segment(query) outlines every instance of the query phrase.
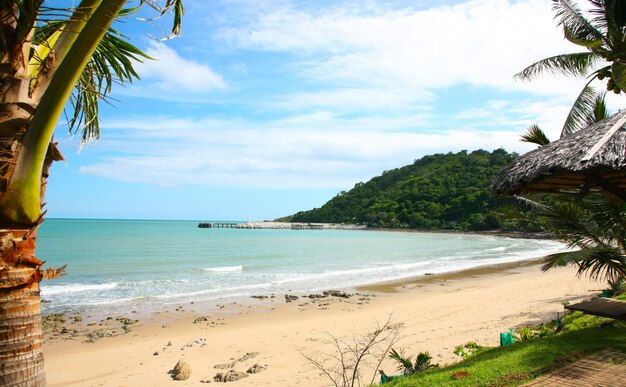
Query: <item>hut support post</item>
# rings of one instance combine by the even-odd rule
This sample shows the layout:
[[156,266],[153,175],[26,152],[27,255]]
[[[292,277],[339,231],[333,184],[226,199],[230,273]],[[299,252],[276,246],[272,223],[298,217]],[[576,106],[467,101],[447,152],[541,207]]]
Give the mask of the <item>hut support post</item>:
[[617,198],[623,203],[626,202],[626,191],[622,190],[619,186],[609,181],[600,175],[595,173],[588,173],[587,178],[595,184],[600,186],[612,194]]

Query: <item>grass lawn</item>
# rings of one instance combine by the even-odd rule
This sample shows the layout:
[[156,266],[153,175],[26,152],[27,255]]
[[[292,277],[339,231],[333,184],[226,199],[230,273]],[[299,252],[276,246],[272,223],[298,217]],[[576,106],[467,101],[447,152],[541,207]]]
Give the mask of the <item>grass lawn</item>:
[[[484,351],[461,362],[448,367],[433,369],[421,374],[395,380],[385,385],[390,387],[407,386],[512,386],[519,385],[577,359],[582,355],[609,347],[626,352],[626,323],[614,323],[614,320],[595,317],[577,312],[564,318],[564,331],[558,335],[534,339]],[[456,380],[452,377],[456,372],[466,371],[469,376]]]

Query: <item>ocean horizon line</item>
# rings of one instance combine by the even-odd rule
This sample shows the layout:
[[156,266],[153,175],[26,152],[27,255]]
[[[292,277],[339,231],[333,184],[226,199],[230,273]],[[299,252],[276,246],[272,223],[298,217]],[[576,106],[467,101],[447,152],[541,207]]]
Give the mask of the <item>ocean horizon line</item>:
[[[76,217],[47,217],[43,218],[46,220],[77,221],[122,221],[155,222],[235,222],[239,223],[243,222],[247,222],[249,220],[236,220],[214,219],[181,219],[141,218],[108,218],[86,217],[82,218]],[[257,222],[262,222],[266,220],[256,221]]]

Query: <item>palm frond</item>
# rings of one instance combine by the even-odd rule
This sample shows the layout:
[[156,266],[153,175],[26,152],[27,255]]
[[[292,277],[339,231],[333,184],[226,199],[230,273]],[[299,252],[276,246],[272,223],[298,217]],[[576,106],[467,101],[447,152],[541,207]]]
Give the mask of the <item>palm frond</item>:
[[606,95],[605,91],[601,91],[597,96],[594,108],[594,122],[599,122],[609,117],[610,115],[605,101]]
[[537,124],[532,124],[528,129],[527,133],[521,135],[521,141],[524,142],[535,144],[541,147],[550,143],[550,141],[546,135],[542,130]]
[[[596,105],[599,101],[597,92],[587,84],[577,97],[566,118],[560,137],[562,138],[577,131],[587,127],[596,122],[595,109]],[[601,102],[604,102],[602,98]]]
[[555,18],[559,19],[558,24],[563,27],[565,37],[574,44],[592,49],[598,48],[605,44],[610,44],[606,40],[605,36],[601,30],[591,22],[585,18],[582,11],[578,8],[574,2],[570,0],[553,0],[553,9],[556,13]]
[[594,247],[578,250],[552,254],[545,257],[541,268],[544,272],[554,268],[573,265],[578,266],[578,274],[581,275],[585,274],[594,280],[601,279],[609,281],[613,281],[619,278],[626,278],[626,257],[619,249],[608,247]]
[[626,91],[626,64],[618,60],[616,60],[612,63],[611,68],[612,74],[612,78],[617,86],[621,91]]
[[432,357],[429,352],[420,352],[416,358],[414,368],[416,372],[421,372],[427,369],[431,366],[431,363]]
[[138,7],[135,9],[139,9],[144,4],[159,12],[156,17],[143,20],[154,20],[160,18],[168,13],[173,13],[173,21],[170,34],[166,35],[164,39],[169,39],[176,36],[179,36],[181,32],[182,18],[184,15],[184,9],[182,0],[167,0],[164,6],[159,5],[158,0],[141,0]]
[[68,123],[70,133],[81,132],[82,144],[99,137],[98,100],[105,100],[115,83],[131,82],[139,77],[134,67],[133,62],[139,62],[143,59],[152,59],[137,47],[125,40],[123,36],[111,27],[107,32],[98,46],[85,70],[79,79],[74,93],[71,98],[71,102],[73,111]]
[[581,204],[571,199],[560,198],[539,214],[542,218],[541,227],[545,230],[555,234],[561,239],[566,240],[571,247],[585,248],[591,246],[603,245],[602,230],[598,230],[598,225],[589,220],[589,214]]
[[606,31],[606,34],[609,45],[612,49],[619,51],[622,46],[624,39],[624,28],[626,25],[626,3],[622,0],[589,0],[595,6],[589,11],[594,17],[592,21]]
[[398,364],[397,370],[404,374],[408,374],[412,373],[413,368],[412,359],[411,357],[404,357],[404,354],[402,350],[399,352],[392,348],[389,354],[389,358],[399,363]]
[[595,64],[598,58],[595,53],[587,52],[562,54],[542,59],[532,64],[514,76],[523,80],[531,80],[544,73],[569,75],[576,76],[586,76],[589,71]]

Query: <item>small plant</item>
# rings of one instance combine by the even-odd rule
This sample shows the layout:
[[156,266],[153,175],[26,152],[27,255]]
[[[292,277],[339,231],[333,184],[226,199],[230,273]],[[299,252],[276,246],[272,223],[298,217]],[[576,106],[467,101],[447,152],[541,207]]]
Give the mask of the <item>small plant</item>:
[[398,371],[403,373],[403,375],[410,375],[422,372],[430,368],[436,367],[439,365],[431,364],[432,356],[427,352],[420,352],[417,356],[414,363],[412,363],[412,356],[405,357],[404,352],[401,348],[400,352],[399,352],[392,348],[390,351],[389,358],[399,363],[398,367]]
[[480,346],[475,342],[471,341],[463,345],[459,345],[455,347],[454,354],[463,358],[467,358],[477,354],[489,348],[489,347]]
[[537,336],[537,335],[533,330],[532,328],[528,326],[524,326],[524,327],[518,329],[517,328],[515,337],[517,341],[522,342],[529,340]]

